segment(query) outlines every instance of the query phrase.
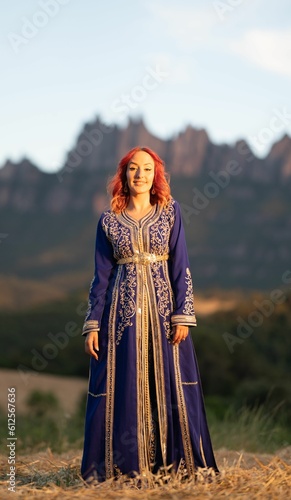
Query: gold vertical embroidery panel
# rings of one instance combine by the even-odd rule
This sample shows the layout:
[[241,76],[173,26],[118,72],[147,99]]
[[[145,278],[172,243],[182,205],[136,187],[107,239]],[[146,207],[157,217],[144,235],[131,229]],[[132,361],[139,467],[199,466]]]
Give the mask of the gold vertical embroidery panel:
[[174,365],[176,386],[178,406],[179,418],[185,457],[188,473],[190,476],[194,474],[195,470],[195,466],[190,435],[189,428],[187,412],[183,389],[181,378],[180,368],[179,353],[179,345],[173,345]]
[[115,331],[119,284],[121,273],[121,267],[119,267],[117,275],[115,285],[113,290],[111,307],[109,320],[108,337],[107,371],[106,395],[106,407],[105,430],[105,461],[106,479],[113,477],[114,472],[113,455],[113,429],[114,411],[115,389],[115,362],[116,354]]

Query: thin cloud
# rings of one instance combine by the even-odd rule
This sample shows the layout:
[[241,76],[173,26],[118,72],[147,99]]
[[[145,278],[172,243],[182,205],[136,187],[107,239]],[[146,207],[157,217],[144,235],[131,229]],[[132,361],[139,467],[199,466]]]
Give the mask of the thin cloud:
[[215,16],[211,8],[198,9],[197,6],[185,6],[181,5],[175,6],[158,2],[145,5],[156,20],[161,23],[163,28],[181,47],[190,49],[199,46],[207,40],[210,30],[216,23]]
[[148,59],[150,60],[150,64],[154,65],[157,64],[164,70],[169,74],[167,80],[167,84],[185,84],[193,82],[194,65],[195,63],[192,56],[191,60],[185,55],[181,57],[174,56],[167,52],[156,52],[154,53],[148,53]]
[[233,43],[232,46],[232,50],[253,63],[267,70],[287,76],[291,77],[291,35],[290,31],[258,30],[251,30],[245,34],[241,40]]

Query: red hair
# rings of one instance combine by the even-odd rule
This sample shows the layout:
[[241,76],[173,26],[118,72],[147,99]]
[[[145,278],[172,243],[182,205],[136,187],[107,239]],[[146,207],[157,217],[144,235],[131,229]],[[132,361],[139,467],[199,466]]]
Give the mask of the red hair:
[[155,194],[150,193],[150,200],[151,204],[158,203],[165,207],[171,198],[169,182],[168,181],[169,176],[165,170],[165,165],[161,158],[153,151],[150,148],[137,146],[129,151],[119,162],[116,174],[108,181],[108,192],[112,195],[111,204],[111,208],[114,212],[119,213],[127,207],[130,195],[128,189],[125,191],[127,166],[136,152],[140,151],[144,151],[150,155],[153,158],[155,167],[154,172],[154,178],[152,188],[154,188]]

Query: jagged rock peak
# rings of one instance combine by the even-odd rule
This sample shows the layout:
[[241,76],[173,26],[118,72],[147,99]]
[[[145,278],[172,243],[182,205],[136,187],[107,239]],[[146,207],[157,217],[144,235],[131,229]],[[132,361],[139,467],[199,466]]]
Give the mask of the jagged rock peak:
[[[202,138],[206,141],[210,141],[209,137],[205,128],[196,128],[189,124],[187,124],[182,131],[178,132],[177,137],[182,137],[195,138],[197,137]],[[172,138],[175,139],[175,137]]]
[[291,154],[291,138],[288,134],[284,134],[281,139],[274,143],[271,148],[267,156],[267,159],[275,160]]
[[1,180],[10,180],[16,177],[21,180],[35,180],[39,178],[43,173],[41,170],[28,159],[25,157],[18,162],[14,162],[8,159],[0,170],[0,176]]

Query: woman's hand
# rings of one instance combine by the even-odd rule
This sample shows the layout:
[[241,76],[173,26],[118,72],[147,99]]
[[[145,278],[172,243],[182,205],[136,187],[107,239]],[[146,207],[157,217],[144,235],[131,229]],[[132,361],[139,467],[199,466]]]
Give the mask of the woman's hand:
[[91,331],[86,335],[85,342],[85,352],[93,357],[97,360],[98,360],[98,356],[96,351],[100,351],[99,350],[98,331]]
[[173,328],[173,344],[178,344],[183,340],[185,340],[189,333],[189,327],[185,325],[174,325]]

